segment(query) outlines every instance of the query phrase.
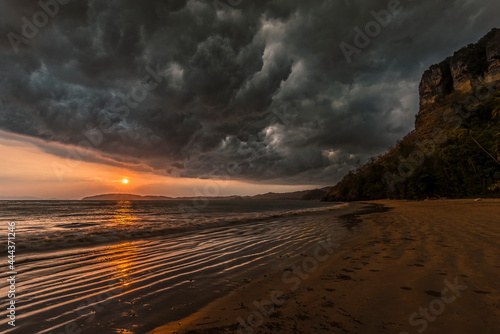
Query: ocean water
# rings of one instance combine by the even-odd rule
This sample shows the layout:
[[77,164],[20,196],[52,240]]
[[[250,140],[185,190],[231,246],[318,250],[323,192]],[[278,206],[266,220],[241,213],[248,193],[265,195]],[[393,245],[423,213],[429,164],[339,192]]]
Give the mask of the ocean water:
[[81,245],[90,245],[158,236],[164,236],[182,232],[243,224],[268,218],[328,210],[337,204],[309,201],[206,201],[197,201],[0,201],[0,225],[11,221],[15,222],[19,243],[16,247],[21,250],[40,250],[59,249]]
[[[169,321],[180,319],[234,288],[248,283],[249,278],[287,267],[326,238],[340,240],[350,233],[335,217],[334,212],[344,204],[298,201],[215,201],[194,203],[190,201],[164,201],[158,202],[126,201],[86,202],[80,201],[1,201],[0,206],[0,226],[4,227],[6,240],[8,222],[16,222],[16,328],[8,327],[5,308],[1,312],[0,332],[29,333],[144,333]],[[1,275],[0,295],[7,295],[7,241],[2,246],[2,260],[5,265]]]

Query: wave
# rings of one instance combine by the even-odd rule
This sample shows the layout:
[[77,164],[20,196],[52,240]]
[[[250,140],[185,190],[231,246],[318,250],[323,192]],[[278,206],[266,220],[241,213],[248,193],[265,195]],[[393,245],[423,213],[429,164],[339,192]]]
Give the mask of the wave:
[[[148,219],[154,216],[149,214],[143,219],[138,219],[126,224],[109,226],[92,221],[68,223],[54,225],[57,229],[44,230],[43,233],[30,232],[19,233],[16,248],[22,251],[37,251],[54,250],[67,248],[127,241],[193,232],[197,232],[207,229],[223,228],[273,219],[310,214],[345,208],[349,204],[336,204],[330,206],[274,212],[256,213],[234,216],[205,217],[187,214],[181,218],[171,214],[171,219],[166,220]],[[5,249],[0,251],[4,251],[7,246],[1,246]]]
[[[303,257],[325,240],[339,241],[349,233],[327,213],[315,215],[309,213],[338,209],[346,206],[332,206],[318,210],[299,210],[242,218],[239,222],[225,222],[232,227],[215,228],[158,239],[145,239],[113,244],[34,253],[23,253],[16,263],[22,276],[22,293],[18,296],[20,320],[15,328],[5,330],[4,333],[59,333],[64,331],[65,326],[72,323],[85,333],[145,333],[149,331],[148,324],[166,322],[180,319],[226,293],[246,285],[249,277],[260,277],[272,271],[282,271]],[[0,314],[5,318],[5,308]],[[245,224],[243,218],[247,221],[254,224]],[[5,279],[6,272],[0,278]]]

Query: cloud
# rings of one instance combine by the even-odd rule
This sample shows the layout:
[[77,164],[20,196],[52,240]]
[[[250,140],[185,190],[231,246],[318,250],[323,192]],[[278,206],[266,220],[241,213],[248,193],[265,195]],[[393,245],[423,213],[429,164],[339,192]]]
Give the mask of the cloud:
[[103,140],[92,144],[93,156],[85,159],[107,159],[109,163],[142,165],[157,173],[206,178],[232,168],[234,177],[254,182],[332,184],[351,168],[386,149],[411,130],[418,107],[418,83],[424,70],[464,45],[477,40],[496,24],[500,4],[492,0],[477,1],[421,2],[401,0],[402,11],[348,64],[339,46],[341,42],[353,43],[355,26],[361,28],[374,19],[372,13],[387,9],[388,1],[284,1],[243,1],[238,7],[214,6],[210,0],[136,1],[87,0],[60,5],[57,13],[27,44],[21,43],[16,53],[7,37],[9,33],[22,34],[23,16],[32,21],[33,15],[42,10],[36,1],[3,2],[0,6],[0,58],[0,129],[67,145],[76,145],[89,140],[89,133],[101,132]]

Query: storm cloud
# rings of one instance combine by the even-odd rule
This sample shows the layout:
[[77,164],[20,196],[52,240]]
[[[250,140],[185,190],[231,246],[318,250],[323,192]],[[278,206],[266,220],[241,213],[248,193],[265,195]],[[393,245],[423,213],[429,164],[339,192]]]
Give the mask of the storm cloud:
[[[231,170],[232,177],[253,182],[332,184],[353,167],[384,151],[411,130],[418,107],[418,84],[423,71],[468,43],[474,42],[498,24],[499,2],[494,0],[414,1],[407,0],[241,1],[184,0],[166,1],[101,0],[71,1],[43,0],[39,2],[25,0],[0,2],[0,128],[6,131],[73,146],[86,142],[97,156],[112,164],[138,164],[159,174],[206,178]],[[356,27],[364,31],[367,23],[375,20],[374,13],[386,11],[391,3],[398,4],[398,12],[371,37],[368,45],[361,48],[355,46]],[[340,45],[342,41],[357,48],[348,62]],[[58,146],[50,154],[65,155]]]

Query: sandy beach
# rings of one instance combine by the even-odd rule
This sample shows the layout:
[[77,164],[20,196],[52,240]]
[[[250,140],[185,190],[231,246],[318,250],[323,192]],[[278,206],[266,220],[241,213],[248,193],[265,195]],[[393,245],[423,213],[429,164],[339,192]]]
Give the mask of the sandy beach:
[[[162,326],[150,333],[391,333],[500,333],[500,200],[485,199],[480,201],[468,200],[392,201],[387,200],[361,203],[367,207],[386,208],[373,213],[358,215],[363,221],[355,227],[355,233],[340,244],[321,244],[293,266],[252,279],[250,283],[215,301],[188,317]],[[358,222],[354,216],[346,216],[347,220]]]

